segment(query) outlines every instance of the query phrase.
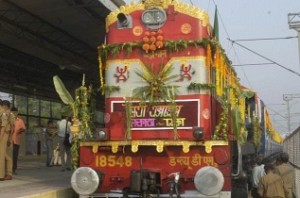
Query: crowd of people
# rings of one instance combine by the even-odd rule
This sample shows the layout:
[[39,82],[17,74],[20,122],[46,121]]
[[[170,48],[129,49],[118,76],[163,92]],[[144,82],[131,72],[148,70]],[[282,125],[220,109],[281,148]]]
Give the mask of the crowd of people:
[[54,150],[54,148],[56,141],[58,144],[59,152],[57,153],[62,167],[62,171],[68,170],[69,172],[71,169],[71,144],[68,144],[72,141],[70,137],[71,133],[70,126],[71,128],[71,123],[70,118],[66,116],[62,116],[62,119],[56,123],[52,120],[48,121],[48,122],[45,135],[46,137],[46,153],[47,157],[46,164],[49,168],[50,167],[54,165],[54,158],[58,156],[53,156],[55,148]]
[[289,155],[283,151],[276,160],[276,162],[269,163],[263,164],[262,162],[262,158],[258,157],[255,161],[254,166],[252,170],[252,185],[251,196],[254,198],[294,198],[294,191],[293,187],[295,179],[294,169],[289,163]]
[[17,164],[19,152],[20,143],[21,139],[21,135],[26,129],[25,125],[22,119],[18,115],[18,110],[15,106],[10,110],[10,102],[6,100],[0,100],[0,157],[0,181],[11,180],[13,174],[17,174],[16,169],[17,171]]
[[[13,175],[17,174],[18,163],[18,159],[22,133],[26,131],[26,127],[24,122],[19,116],[18,109],[15,107],[9,108],[12,106],[8,100],[0,100],[0,181],[11,180],[13,179]],[[61,120],[57,122],[50,120],[48,122],[45,133],[46,153],[46,166],[50,167],[54,165],[54,157],[55,143],[58,142],[57,146],[59,151],[57,157],[58,157],[62,167],[62,171],[68,170],[69,172],[71,169],[71,144],[65,144],[65,137],[71,134],[70,126],[71,128],[71,121],[67,116],[63,116]],[[71,138],[68,138],[68,141],[71,142]]]

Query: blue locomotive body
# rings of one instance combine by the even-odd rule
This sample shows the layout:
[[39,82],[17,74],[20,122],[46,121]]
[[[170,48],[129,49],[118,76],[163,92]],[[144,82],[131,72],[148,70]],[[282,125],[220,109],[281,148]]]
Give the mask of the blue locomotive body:
[[262,100],[261,101],[255,93],[252,97],[246,99],[246,126],[248,134],[247,139],[247,143],[243,147],[243,156],[250,155],[252,159],[259,155],[266,159],[271,158],[275,156],[283,150],[283,140],[279,134],[274,128],[270,119],[266,106]]

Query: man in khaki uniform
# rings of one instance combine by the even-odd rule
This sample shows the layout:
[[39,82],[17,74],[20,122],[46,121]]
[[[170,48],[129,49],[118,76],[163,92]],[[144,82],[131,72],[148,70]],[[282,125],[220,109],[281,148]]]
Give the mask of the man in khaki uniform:
[[12,133],[14,129],[14,116],[10,111],[10,102],[6,100],[2,101],[2,111],[0,117],[1,128],[0,133],[0,181],[7,180],[11,180],[12,178],[12,168],[13,164],[12,159],[12,147],[13,149],[12,142]]
[[3,110],[2,101],[0,98],[0,181],[4,181],[5,173],[5,163],[6,147],[6,143],[8,139],[8,137],[1,129],[1,115],[3,114]]
[[274,172],[280,176],[283,180],[289,192],[289,195],[286,197],[288,198],[292,198],[293,196],[293,187],[295,179],[295,175],[294,168],[288,163],[289,161],[289,156],[287,153],[283,152],[284,153],[281,153],[279,157],[280,157],[281,164],[276,167]]
[[266,164],[264,167],[266,174],[267,175],[263,176],[259,183],[258,188],[258,193],[261,198],[286,198],[288,195],[288,191],[281,177],[278,175],[274,173],[274,165],[272,164]]

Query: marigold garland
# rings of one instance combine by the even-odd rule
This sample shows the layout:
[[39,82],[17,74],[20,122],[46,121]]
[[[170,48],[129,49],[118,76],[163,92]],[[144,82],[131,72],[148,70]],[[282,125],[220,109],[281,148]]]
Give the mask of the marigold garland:
[[261,133],[262,133],[259,121],[259,118],[257,116],[253,116],[251,119],[252,121],[253,131],[254,135],[253,133],[253,139],[254,145],[258,148],[260,147],[261,141],[260,142],[261,138]]
[[[239,101],[240,87],[238,77],[237,79],[236,74],[219,43],[208,39],[198,40],[164,40],[163,33],[160,29],[157,31],[147,31],[145,32],[141,42],[134,42],[118,44],[102,45],[99,49],[99,62],[100,76],[102,76],[102,67],[101,58],[106,59],[108,55],[118,56],[121,51],[125,51],[129,54],[134,48],[139,48],[146,52],[158,50],[164,48],[171,52],[175,52],[186,49],[190,46],[195,47],[204,47],[206,50],[206,58],[205,63],[208,67],[208,74],[210,77],[210,71],[211,67],[216,67],[216,74],[215,82],[211,82],[209,77],[208,82],[214,84],[195,84],[191,83],[188,88],[190,90],[211,89],[216,89],[217,96],[221,97],[227,95],[225,100],[232,104],[231,105],[240,107]],[[225,116],[228,116],[228,109],[224,108],[222,114],[215,130],[214,138],[218,139],[220,138],[227,139],[228,121]],[[155,83],[151,85],[153,89],[151,89],[153,94],[152,97],[157,97],[156,85]],[[99,77],[102,79],[101,86],[105,86],[103,77]],[[242,134],[245,135],[248,131],[243,131]],[[229,89],[226,91],[223,89]]]
[[101,94],[102,92],[102,96],[104,94],[103,90],[104,84],[104,80],[103,73],[102,68],[103,70],[102,65],[103,65],[102,62],[101,56],[98,56],[99,67],[99,71],[100,85],[100,89],[102,90]]
[[158,32],[154,31],[150,31],[152,32],[147,31],[144,33],[142,49],[147,53],[150,51],[152,51],[152,52],[163,47],[164,46],[163,41],[163,31],[161,30],[156,31]]

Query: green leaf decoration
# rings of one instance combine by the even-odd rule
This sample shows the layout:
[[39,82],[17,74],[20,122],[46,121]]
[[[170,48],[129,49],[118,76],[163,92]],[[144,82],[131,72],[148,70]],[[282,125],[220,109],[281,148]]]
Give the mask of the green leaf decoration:
[[103,85],[105,86],[101,87],[100,91],[101,89],[101,93],[102,92],[109,96],[114,92],[116,92],[120,91],[120,87],[118,86],[113,86]]
[[173,85],[169,85],[169,83],[179,77],[177,76],[179,75],[171,75],[173,68],[172,66],[164,66],[166,67],[161,66],[160,70],[157,75],[153,70],[152,70],[150,66],[148,66],[142,71],[136,71],[137,76],[139,76],[143,81],[147,83],[147,85],[140,87],[135,88],[133,91],[133,98],[139,99],[143,102],[144,102],[149,99],[150,104],[153,104],[162,100],[168,101],[167,100],[172,100],[170,93],[170,91],[174,92],[174,96],[177,91],[178,86]]
[[56,91],[60,97],[63,102],[64,103],[68,105],[73,105],[74,101],[74,100],[71,95],[68,91],[63,83],[60,78],[57,75],[53,77],[53,81]]
[[212,91],[215,87],[215,85],[214,84],[210,84],[198,83],[193,82],[186,88],[189,90],[197,91],[204,90],[208,90]]
[[238,107],[234,107],[236,108],[232,109],[232,126],[233,132],[238,141],[242,144],[244,144],[247,140],[247,133],[248,133],[245,129],[244,125],[240,111]]
[[241,122],[241,117],[238,107],[234,107],[236,108],[232,109],[232,126],[233,132],[235,136],[238,140],[239,136],[239,134],[241,130],[242,125],[241,127],[242,120]]
[[254,96],[254,92],[252,91],[242,91],[240,98],[248,98],[248,99],[253,97]]

